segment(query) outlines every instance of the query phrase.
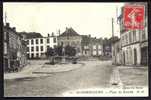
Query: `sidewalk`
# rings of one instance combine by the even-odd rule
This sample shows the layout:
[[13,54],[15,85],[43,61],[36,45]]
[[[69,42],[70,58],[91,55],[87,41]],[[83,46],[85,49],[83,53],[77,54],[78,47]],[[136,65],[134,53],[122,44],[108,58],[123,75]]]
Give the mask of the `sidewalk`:
[[42,65],[46,62],[48,61],[46,60],[28,60],[28,65],[24,67],[23,68],[20,72],[10,73],[4,73],[4,80],[11,79],[23,78],[30,77],[37,77],[31,73],[33,72],[33,71],[41,67],[42,67]]
[[84,63],[74,64],[65,64],[57,65],[59,64],[53,65],[49,65],[45,64],[45,61],[41,62],[37,61],[32,61],[30,64],[23,68],[20,72],[12,73],[5,73],[4,76],[4,80],[12,79],[23,78],[34,77],[47,76],[47,75],[55,72],[59,72],[70,71],[78,68],[84,65],[82,64]]
[[10,73],[4,73],[4,80],[11,79],[23,78],[28,77],[34,77],[36,76],[32,74],[32,70],[33,71],[41,67],[43,65],[35,65],[37,66],[33,65],[27,65],[27,66],[23,68],[20,72]]
[[119,67],[118,67],[120,75],[121,80],[124,85],[129,86],[147,86],[148,84],[148,66],[142,67],[144,66],[140,67],[142,66],[138,67],[131,67],[125,68],[125,66],[121,66]]
[[125,86],[148,86],[148,67],[146,66],[141,66],[137,67],[133,66],[117,66],[119,67],[115,67],[113,71],[113,73],[111,77],[111,84],[113,85],[117,85],[118,87]]

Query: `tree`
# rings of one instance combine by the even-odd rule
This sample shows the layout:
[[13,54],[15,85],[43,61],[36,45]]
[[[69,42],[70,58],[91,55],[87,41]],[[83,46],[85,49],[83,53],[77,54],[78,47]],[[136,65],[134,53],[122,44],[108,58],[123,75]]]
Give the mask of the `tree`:
[[56,54],[54,49],[50,47],[48,48],[47,49],[46,56],[49,58],[50,62],[50,64],[54,64],[55,62],[54,61],[54,57]]
[[56,53],[58,56],[62,56],[63,55],[62,48],[64,47],[60,46],[58,46],[54,48]]
[[68,45],[65,47],[65,55],[70,56],[75,56],[76,54],[76,49],[75,48]]

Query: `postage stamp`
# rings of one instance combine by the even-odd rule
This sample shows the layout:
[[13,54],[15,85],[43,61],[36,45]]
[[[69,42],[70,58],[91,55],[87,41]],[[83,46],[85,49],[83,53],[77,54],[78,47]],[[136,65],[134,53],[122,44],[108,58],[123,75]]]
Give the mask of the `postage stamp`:
[[139,29],[144,29],[144,6],[140,5],[135,6],[133,5],[126,5],[124,8],[124,25],[126,29],[132,29],[130,30]]

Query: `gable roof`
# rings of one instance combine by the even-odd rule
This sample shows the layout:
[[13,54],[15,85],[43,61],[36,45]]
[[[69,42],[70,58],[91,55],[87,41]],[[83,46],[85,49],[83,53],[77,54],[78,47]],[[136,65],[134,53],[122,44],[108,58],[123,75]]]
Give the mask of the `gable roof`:
[[32,32],[26,33],[28,32],[19,32],[19,34],[26,35],[27,40],[28,39],[35,38],[42,38],[43,37],[40,33]]
[[60,35],[58,36],[81,36],[72,28],[66,28],[66,31],[64,32]]

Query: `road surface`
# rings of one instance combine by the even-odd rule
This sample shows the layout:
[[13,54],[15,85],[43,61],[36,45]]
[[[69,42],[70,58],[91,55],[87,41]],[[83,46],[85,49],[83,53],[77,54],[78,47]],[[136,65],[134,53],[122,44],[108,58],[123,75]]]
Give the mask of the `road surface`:
[[33,97],[37,96],[44,97],[49,96],[47,97],[58,96],[62,96],[63,93],[70,90],[85,88],[93,88],[97,87],[101,88],[105,88],[110,86],[110,77],[112,73],[113,67],[111,64],[111,61],[86,61],[82,63],[86,64],[85,65],[77,69],[71,71],[65,72],[54,73],[50,74],[47,76],[32,78],[24,78],[12,80],[5,80],[4,83],[4,96],[7,97],[14,97],[12,96],[19,97],[29,97],[27,96]]

